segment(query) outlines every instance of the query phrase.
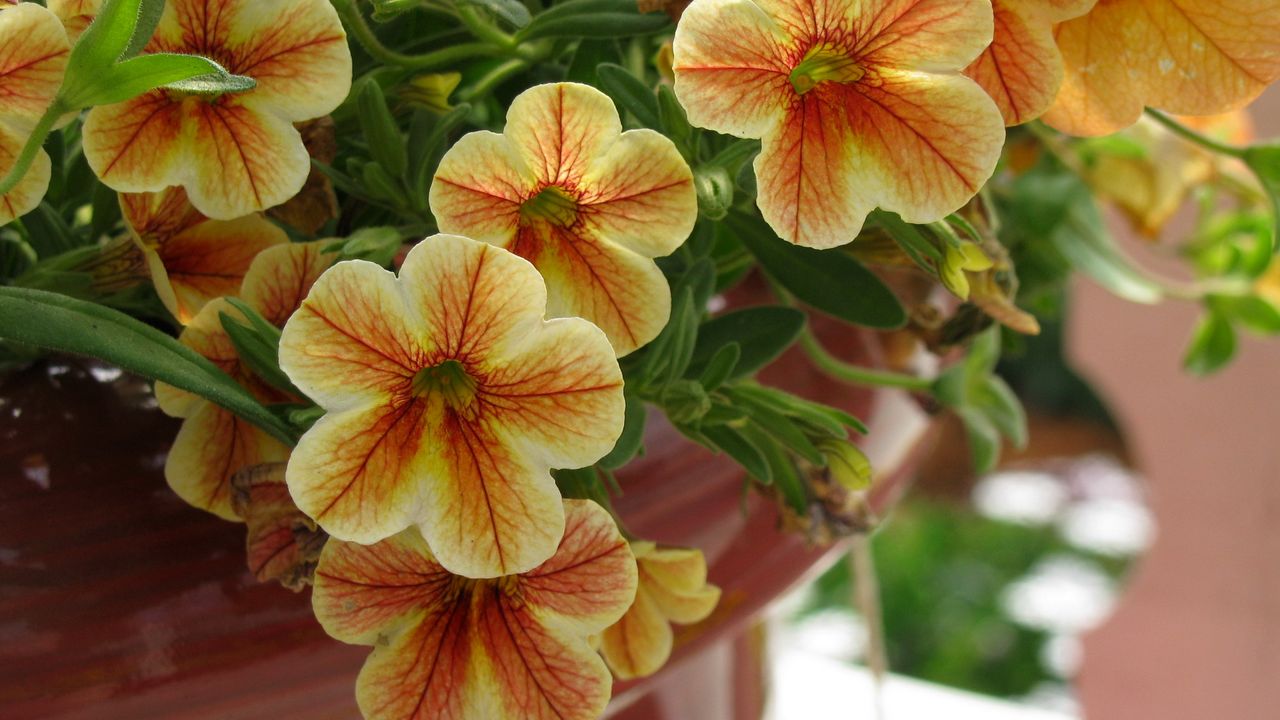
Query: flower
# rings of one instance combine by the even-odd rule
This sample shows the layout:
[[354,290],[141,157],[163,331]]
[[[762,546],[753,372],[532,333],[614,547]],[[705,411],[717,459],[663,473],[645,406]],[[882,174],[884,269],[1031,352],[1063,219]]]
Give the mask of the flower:
[[826,249],[853,241],[871,210],[879,205],[913,223],[936,222],[972,198],[993,172],[1004,140],[1003,122],[997,107],[979,86],[959,73],[992,41],[992,16],[988,0],[941,2],[794,0],[756,3],[751,0],[695,0],[685,12],[675,36],[675,91],[693,124],[737,136],[762,139],[763,148],[755,163],[759,208],[770,225],[785,241]]
[[1053,29],[1056,24],[1078,17],[1089,11],[1098,0],[993,0],[995,30],[993,42],[965,72],[982,86],[996,102],[1009,126],[1017,125],[1039,118],[1053,103],[1064,78],[1063,60],[1054,40]]
[[1146,105],[1179,114],[1200,115],[1223,113],[1243,107],[1280,76],[1280,4],[1270,0],[1100,0],[1088,14],[1058,26],[1054,33],[1066,65],[1066,77],[1054,106],[1043,116],[1045,122],[1065,132],[1078,135],[1105,135],[1134,124]]
[[530,261],[545,277],[549,293],[548,312],[553,316],[580,316],[603,328],[620,357],[653,340],[666,324],[670,313],[670,293],[664,276],[651,258],[670,254],[690,235],[697,215],[697,200],[689,168],[670,140],[649,129],[621,132],[620,118],[609,97],[591,87],[570,83],[538,85],[513,100],[503,135],[479,131],[463,137],[443,158],[430,191],[430,205],[442,232],[458,233],[503,247]]
[[77,41],[101,9],[103,0],[48,0],[47,5],[49,10],[53,12],[63,24],[72,44]]
[[[70,52],[70,43],[58,18],[45,8],[33,3],[0,3],[0,179],[8,175],[35,125],[52,103],[60,88]],[[30,168],[12,189],[0,196],[0,226],[38,207],[52,176],[50,158],[44,150],[40,150]]]
[[[187,503],[231,520],[239,519],[233,505],[231,480],[236,472],[248,466],[288,459],[289,449],[264,431],[207,400],[165,384],[156,383],[156,397],[164,413],[184,420],[165,463],[165,477],[172,489]],[[332,262],[334,255],[322,251],[323,241],[275,245],[260,253],[250,266],[239,292],[244,302],[277,327],[287,319],[315,281]],[[239,321],[243,316],[222,298],[206,304],[179,336],[181,342],[207,358],[264,402],[280,402],[292,399],[264,383],[244,367],[220,320],[222,312]]]
[[564,529],[563,507],[549,468],[576,468],[595,462],[613,447],[622,430],[624,409],[622,373],[601,330],[578,317],[543,321],[547,293],[537,271],[523,259],[503,250],[459,236],[435,235],[409,251],[398,277],[367,261],[343,261],[324,274],[283,330],[279,364],[298,388],[329,413],[302,436],[288,464],[287,483],[298,506],[337,539],[371,544],[416,524],[439,562],[452,573],[478,578],[516,574],[534,568],[553,554]]
[[247,525],[246,558],[250,570],[259,581],[276,580],[289,589],[299,591],[310,583],[327,537],[292,501],[285,483],[285,464],[277,462],[248,466],[232,476],[232,508]]
[[489,580],[473,580],[450,573],[412,528],[371,546],[331,540],[324,549],[316,574],[312,607],[327,633],[344,642],[375,646],[357,680],[357,702],[367,720],[467,720],[591,720],[602,715],[612,690],[608,670],[586,640],[621,617],[636,595],[636,560],[607,512],[588,500],[568,500],[564,502],[565,530],[552,558],[527,572]]
[[186,189],[194,206],[211,219],[233,219],[280,204],[300,191],[312,167],[295,123],[327,115],[343,101],[350,87],[351,59],[344,32],[335,11],[326,0],[168,0],[154,36],[143,52],[175,52],[208,56],[233,73],[254,79],[258,85],[247,92],[212,96],[158,89],[121,103],[92,109],[85,120],[83,144],[87,161],[104,183],[121,192],[154,192],[176,184]]
[[695,549],[660,547],[649,541],[637,541],[630,544],[637,563],[639,580],[635,601],[620,620],[607,628],[601,636],[600,650],[615,676],[622,680],[651,675],[666,663],[673,649],[674,636],[670,622],[686,625],[699,622],[707,618],[719,602],[720,589],[706,582],[707,569],[704,555]]
[[256,213],[231,221],[210,220],[192,206],[183,188],[172,188],[159,193],[123,194],[120,198],[122,213],[133,242],[144,256],[148,270],[160,299],[179,322],[188,324],[206,303],[218,297],[238,295],[243,280],[255,257],[267,248],[288,242],[287,234]]

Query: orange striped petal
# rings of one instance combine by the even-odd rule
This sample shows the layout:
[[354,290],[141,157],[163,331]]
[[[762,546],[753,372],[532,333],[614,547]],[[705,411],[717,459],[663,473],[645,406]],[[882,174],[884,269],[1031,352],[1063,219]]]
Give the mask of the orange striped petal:
[[399,279],[371,263],[343,262],[324,274],[284,329],[280,364],[300,388],[329,412],[302,439],[288,467],[288,483],[300,507],[337,538],[368,543],[382,539],[416,524],[445,568],[472,577],[491,577],[529,570],[551,555],[563,530],[563,516],[549,467],[579,467],[595,461],[611,448],[622,428],[621,376],[605,336],[581,319],[542,320],[546,295],[536,272],[527,262],[498,248],[459,237],[440,235],[424,240],[407,255]]
[[1086,15],[1059,25],[1054,33],[1066,65],[1065,79],[1054,106],[1044,115],[1044,121],[1065,132],[1080,135],[1104,135],[1136,123],[1145,105],[1181,114],[1203,115],[1227,112],[1244,106],[1280,77],[1280,44],[1274,40],[1280,32],[1280,4],[1265,0],[1102,0]]
[[760,5],[750,0],[697,0],[686,9],[677,28],[673,44],[675,81],[674,88],[693,125],[708,128],[740,137],[759,138],[780,122],[789,104],[790,84],[788,79],[793,41]]
[[246,522],[246,557],[249,569],[260,582],[276,580],[286,587],[298,591],[310,583],[326,538],[311,519],[301,513],[291,499],[284,479],[285,463],[270,463],[247,467],[236,473],[232,480],[232,504],[234,512]]
[[147,254],[152,276],[159,295],[175,318],[186,325],[207,302],[218,297],[239,295],[241,284],[255,257],[268,247],[288,242],[287,235],[260,216],[252,215],[230,221],[211,221],[193,208],[182,188],[172,188],[161,193],[121,195],[121,205],[125,219]]
[[1098,0],[994,0],[995,35],[992,43],[965,72],[977,82],[992,96],[1010,127],[1039,118],[1053,103],[1064,77],[1063,61],[1053,37],[1053,25],[1082,15],[1090,10]]
[[[853,52],[864,66],[926,72],[951,72],[965,67],[976,59],[991,43],[993,35],[991,3],[984,0],[856,0],[848,3],[839,18],[847,18],[852,27],[851,35],[864,39]],[[836,36],[843,28],[842,23],[827,31]]]
[[41,117],[52,102],[62,83],[71,48],[65,32],[57,17],[45,8],[33,3],[21,3],[0,9],[0,119],[33,124]]
[[118,191],[131,193],[160,191],[171,185],[180,184],[187,170],[184,166],[185,158],[184,114],[182,103],[172,102],[163,91],[152,91],[127,101],[112,105],[95,107],[87,114],[83,128],[83,148],[86,159],[97,176],[110,187]]
[[338,253],[324,249],[332,242],[319,240],[310,242],[291,243],[269,247],[256,256],[245,275],[241,291],[242,298],[269,322],[280,328],[300,306],[316,281],[338,259]]
[[526,575],[474,581],[451,574],[438,562],[421,538],[410,530],[368,547],[337,541],[327,544],[317,570],[313,602],[317,617],[330,635],[347,642],[376,645],[358,679],[357,698],[364,716],[372,720],[463,720],[471,717],[492,720],[588,720],[602,714],[612,685],[607,671],[585,638],[620,617],[635,593],[635,565],[629,549],[606,512],[588,501],[565,501],[566,532],[552,558]]
[[[15,219],[35,209],[40,203],[48,187],[51,176],[51,161],[45,150],[40,150],[24,176],[10,191],[0,196],[0,225],[4,225]],[[17,134],[0,122],[0,177],[4,177],[12,168],[26,141],[25,135]]]
[[76,42],[96,16],[100,10],[103,0],[48,0],[47,5],[48,9],[54,13],[62,23],[72,43]]
[[513,103],[504,136],[474,132],[446,154],[431,191],[431,205],[442,230],[463,234],[505,247],[533,263],[547,280],[552,316],[581,316],[604,329],[618,355],[625,355],[656,337],[669,318],[669,288],[652,258],[669,254],[687,238],[696,219],[697,205],[689,168],[670,140],[650,130],[622,131],[617,111],[607,96],[586,85],[560,83],[537,86],[521,94]]

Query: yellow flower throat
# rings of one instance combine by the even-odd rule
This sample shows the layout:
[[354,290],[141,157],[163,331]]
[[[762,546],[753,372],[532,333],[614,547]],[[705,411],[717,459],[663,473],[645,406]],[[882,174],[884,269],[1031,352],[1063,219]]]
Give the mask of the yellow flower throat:
[[577,220],[579,209],[578,202],[564,190],[555,186],[547,186],[537,194],[524,201],[520,208],[521,219],[525,221],[538,220],[563,228],[571,227]]
[[477,382],[466,371],[462,364],[455,360],[446,360],[436,365],[424,368],[415,374],[411,382],[412,394],[416,397],[434,394],[441,396],[449,407],[455,410],[460,410],[469,406],[476,395]]
[[826,44],[813,47],[791,71],[789,79],[796,92],[802,95],[810,91],[822,82],[828,81],[846,84],[860,81],[865,74],[865,70],[851,57],[844,51]]

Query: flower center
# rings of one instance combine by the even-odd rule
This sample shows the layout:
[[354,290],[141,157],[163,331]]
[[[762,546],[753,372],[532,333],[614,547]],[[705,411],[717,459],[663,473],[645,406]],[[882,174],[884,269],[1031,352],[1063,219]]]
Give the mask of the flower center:
[[477,383],[467,372],[460,362],[450,359],[433,366],[424,368],[415,374],[412,380],[412,392],[415,397],[419,397],[432,394],[439,394],[451,409],[460,410],[469,406],[476,394]]
[[803,95],[822,82],[827,81],[847,84],[859,81],[865,74],[865,70],[851,57],[845,52],[833,46],[824,44],[812,48],[791,72],[789,79],[797,93]]
[[526,221],[539,220],[564,228],[572,226],[577,220],[579,207],[577,201],[564,190],[555,186],[547,186],[537,194],[524,201],[520,208],[521,219]]

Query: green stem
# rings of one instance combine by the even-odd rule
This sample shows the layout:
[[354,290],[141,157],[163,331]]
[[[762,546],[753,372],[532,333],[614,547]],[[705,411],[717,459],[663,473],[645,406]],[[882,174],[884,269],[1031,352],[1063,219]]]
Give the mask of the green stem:
[[932,380],[894,372],[877,370],[851,364],[839,359],[826,350],[807,327],[800,336],[801,346],[816,366],[831,376],[849,383],[866,386],[898,388],[913,392],[930,392],[932,385]]
[[518,43],[513,36],[500,30],[480,15],[474,7],[464,5],[457,8],[456,14],[458,18],[468,29],[471,33],[479,39],[505,49],[514,49]]
[[465,43],[422,54],[411,55],[398,52],[387,47],[381,42],[358,9],[351,0],[331,0],[346,28],[362,47],[375,59],[384,63],[414,70],[427,70],[450,65],[458,61],[475,57],[498,56],[506,54],[504,49],[485,42]]
[[1158,110],[1151,108],[1146,108],[1146,114],[1180,137],[1213,152],[1235,158],[1243,159],[1246,153],[1245,149],[1217,141],[1178,122],[1168,115]]
[[458,96],[458,102],[469,102],[484,95],[507,79],[527,69],[529,63],[522,59],[511,59],[495,67],[479,79],[469,88],[459,91]]
[[7,175],[0,179],[0,197],[13,190],[26,174],[37,155],[47,137],[60,117],[68,111],[60,97],[53,102],[40,119],[30,135]]

